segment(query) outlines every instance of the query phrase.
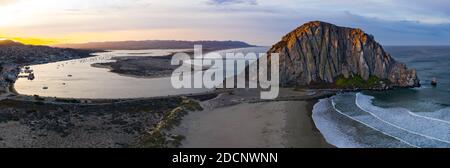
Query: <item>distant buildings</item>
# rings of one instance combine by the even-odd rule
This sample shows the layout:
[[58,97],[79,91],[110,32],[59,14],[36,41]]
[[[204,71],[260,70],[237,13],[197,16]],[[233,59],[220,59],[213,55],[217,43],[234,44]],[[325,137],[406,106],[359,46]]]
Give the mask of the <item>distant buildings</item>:
[[[40,64],[58,61],[89,57],[93,51],[91,50],[66,49],[62,48],[56,48],[45,46],[37,46],[25,45],[18,43],[2,43],[0,46],[0,91],[4,91],[13,83],[17,80],[18,76],[21,71],[20,67],[29,65]],[[33,70],[25,69],[26,73],[31,74]],[[34,73],[33,76],[34,79]]]

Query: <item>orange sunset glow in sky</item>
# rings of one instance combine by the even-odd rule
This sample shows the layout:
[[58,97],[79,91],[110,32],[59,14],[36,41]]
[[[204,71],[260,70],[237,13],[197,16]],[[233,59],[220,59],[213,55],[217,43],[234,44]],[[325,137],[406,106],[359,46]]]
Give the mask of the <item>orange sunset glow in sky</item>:
[[313,20],[319,20],[333,23],[341,26],[358,27],[375,36],[384,44],[403,45],[442,44],[446,45],[450,44],[450,23],[450,15],[447,11],[450,7],[450,2],[443,0],[430,1],[420,0],[413,1],[401,0],[384,0],[380,1],[368,0],[355,1],[349,0],[194,0],[190,1],[182,0],[18,0],[0,0],[0,39],[9,39],[27,44],[48,45],[63,43],[76,43],[110,41],[139,40],[237,40],[244,41],[257,45],[270,45],[279,40],[282,35],[304,23]]

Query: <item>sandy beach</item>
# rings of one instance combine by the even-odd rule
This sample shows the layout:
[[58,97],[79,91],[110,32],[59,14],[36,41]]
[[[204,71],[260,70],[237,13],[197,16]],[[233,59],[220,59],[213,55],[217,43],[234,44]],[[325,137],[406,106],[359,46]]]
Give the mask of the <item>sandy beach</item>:
[[[253,103],[248,101],[256,100],[254,92],[237,91],[233,94],[222,94],[218,98],[201,103],[205,110],[190,113],[184,117],[179,126],[171,132],[185,136],[184,140],[181,147],[188,148],[262,148],[328,148],[333,147],[326,142],[320,133],[316,128],[311,118],[311,113],[314,100],[296,101],[281,101],[259,102]],[[286,89],[281,92],[283,96],[292,96],[296,95],[299,97],[310,95],[312,93],[304,92],[293,92],[292,90]]]

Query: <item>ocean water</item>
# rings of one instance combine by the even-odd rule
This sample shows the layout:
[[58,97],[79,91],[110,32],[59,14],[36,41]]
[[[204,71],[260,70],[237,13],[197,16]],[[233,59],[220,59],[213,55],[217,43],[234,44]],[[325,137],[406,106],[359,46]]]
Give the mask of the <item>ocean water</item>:
[[[396,60],[406,63],[409,67],[417,69],[418,75],[421,80],[422,87],[414,89],[404,89],[380,93],[372,92],[366,93],[375,97],[374,102],[375,105],[383,107],[403,107],[415,112],[431,112],[450,107],[450,47],[436,46],[438,47],[386,47],[386,50],[392,54]],[[431,86],[431,81],[434,77],[438,80],[438,86],[436,87]]]
[[[365,91],[357,93],[345,93],[337,95],[331,98],[322,100],[315,106],[313,117],[317,126],[321,131],[330,143],[334,144],[339,147],[411,147],[450,148],[450,76],[450,47],[442,46],[413,46],[403,47],[398,46],[394,47],[384,47],[396,60],[407,64],[409,68],[416,68],[422,85],[420,88],[400,89],[378,92],[380,91]],[[379,134],[374,137],[374,133],[369,131],[350,131],[338,128],[336,125],[346,125],[353,128],[364,127],[358,129],[362,130],[366,129],[374,131]],[[325,116],[325,111],[351,120],[353,122],[338,120]],[[360,139],[363,137],[372,137],[372,141],[356,141],[349,137]],[[438,79],[438,86],[434,87],[430,84],[433,78]]]

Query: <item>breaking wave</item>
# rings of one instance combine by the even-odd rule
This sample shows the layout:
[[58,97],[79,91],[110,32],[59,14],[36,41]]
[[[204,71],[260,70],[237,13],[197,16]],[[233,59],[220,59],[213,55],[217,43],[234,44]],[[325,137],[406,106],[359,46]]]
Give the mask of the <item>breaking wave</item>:
[[[405,108],[384,108],[372,105],[374,97],[358,93],[343,93],[328,99],[323,99],[314,107],[313,116],[316,125],[328,142],[338,147],[360,147],[365,145],[371,147],[430,147],[435,148],[446,147],[450,147],[450,131],[449,112],[450,108],[446,108],[433,112],[412,112]],[[351,129],[364,129],[360,126],[378,133],[375,137],[373,132],[367,131],[355,131],[351,132],[341,129],[337,129],[337,125],[347,125]],[[339,115],[359,124],[358,126],[348,121],[343,122],[344,120],[337,117],[329,117],[330,113],[336,113],[333,115]],[[360,139],[358,143],[349,140]],[[372,140],[363,137],[371,137]]]

